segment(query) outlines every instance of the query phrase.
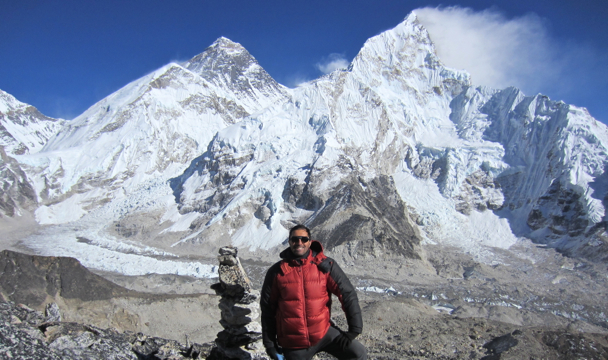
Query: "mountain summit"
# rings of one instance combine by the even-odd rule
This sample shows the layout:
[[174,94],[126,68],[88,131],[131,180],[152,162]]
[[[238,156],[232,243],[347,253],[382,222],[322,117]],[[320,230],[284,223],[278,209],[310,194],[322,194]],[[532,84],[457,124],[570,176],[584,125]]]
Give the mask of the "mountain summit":
[[231,91],[242,101],[260,104],[264,107],[278,101],[286,95],[286,89],[275,81],[258,63],[252,55],[240,44],[223,37],[221,37],[202,53],[194,57],[183,65],[187,69],[197,74],[210,83],[219,88]]
[[[582,109],[538,95],[528,97],[515,88],[497,89],[474,87],[468,74],[442,65],[426,29],[410,14],[400,25],[368,40],[347,70],[341,69],[291,90],[277,83],[242,46],[223,37],[185,64],[169,64],[110,95],[67,124],[37,153],[14,155],[37,199],[36,220],[49,226],[46,234],[28,237],[23,243],[42,253],[77,257],[87,266],[126,273],[164,268],[153,257],[198,254],[225,244],[237,245],[264,258],[266,251],[282,247],[289,227],[298,222],[310,225],[329,250],[346,258],[423,258],[425,243],[457,247],[483,261],[492,262],[495,248],[508,248],[524,236],[569,254],[604,261],[607,255],[606,221],[608,129]],[[180,263],[179,270],[191,275],[198,270]],[[140,255],[138,269],[132,265],[134,253]],[[82,259],[82,252],[100,254]]]

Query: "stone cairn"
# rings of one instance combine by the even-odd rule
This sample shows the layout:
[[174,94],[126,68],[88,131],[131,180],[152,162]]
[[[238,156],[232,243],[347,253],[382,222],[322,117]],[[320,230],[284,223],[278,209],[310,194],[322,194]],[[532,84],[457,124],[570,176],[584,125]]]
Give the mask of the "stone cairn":
[[225,329],[218,333],[215,341],[216,346],[207,359],[241,359],[245,360],[256,359],[268,359],[262,343],[262,332],[260,323],[256,319],[260,317],[259,299],[260,293],[253,288],[237,256],[237,248],[229,246],[220,248],[218,258],[220,263],[219,272],[219,278],[220,282],[210,286],[221,298],[219,305],[221,312],[220,324]]

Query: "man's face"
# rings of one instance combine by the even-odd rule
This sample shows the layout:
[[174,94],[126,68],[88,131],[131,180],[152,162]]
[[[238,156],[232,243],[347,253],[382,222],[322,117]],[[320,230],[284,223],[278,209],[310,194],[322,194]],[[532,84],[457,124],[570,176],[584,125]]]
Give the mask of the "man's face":
[[304,244],[301,239],[297,239],[294,243],[291,238],[299,236],[306,237],[310,237],[305,229],[298,229],[293,231],[289,240],[290,249],[295,256],[301,256],[305,254],[309,250],[311,243],[310,239]]

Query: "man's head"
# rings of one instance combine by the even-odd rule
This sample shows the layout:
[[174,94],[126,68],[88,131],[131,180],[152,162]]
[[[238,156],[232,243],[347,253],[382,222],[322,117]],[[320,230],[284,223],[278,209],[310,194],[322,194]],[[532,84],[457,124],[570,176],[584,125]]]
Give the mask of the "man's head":
[[301,256],[307,253],[311,245],[310,230],[306,226],[302,225],[297,225],[290,229],[289,240],[289,246],[292,252],[296,256]]

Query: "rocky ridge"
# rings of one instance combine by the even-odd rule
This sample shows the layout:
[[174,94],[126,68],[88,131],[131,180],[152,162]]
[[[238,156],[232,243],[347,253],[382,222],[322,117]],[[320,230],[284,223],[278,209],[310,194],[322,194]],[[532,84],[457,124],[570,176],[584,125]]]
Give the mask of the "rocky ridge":
[[1,327],[0,356],[7,358],[40,360],[79,359],[109,359],[113,360],[168,359],[176,360],[181,359],[205,359],[212,348],[213,344],[181,344],[177,341],[148,336],[141,333],[121,332],[114,329],[103,329],[95,326],[70,322],[62,322],[55,312],[55,318],[47,312],[46,316],[24,305],[11,302],[0,302],[0,317]]
[[248,104],[247,109],[252,112],[257,108],[265,107],[269,104],[279,102],[288,96],[287,89],[278,83],[260,66],[255,58],[241,45],[226,38],[221,37],[202,53],[183,64],[185,68],[199,75],[219,89],[227,89],[243,102]]
[[0,145],[8,155],[20,155],[34,153],[40,151],[50,138],[60,131],[65,123],[65,120],[51,118],[42,114],[33,106],[20,102],[11,95],[1,90],[0,91]]
[[[62,317],[65,322],[91,324],[101,328],[114,328],[120,331],[143,332],[156,337],[183,341],[186,336],[192,341],[202,343],[210,341],[221,328],[217,321],[220,315],[217,298],[209,288],[212,282],[198,280],[195,287],[191,286],[192,279],[178,282],[171,278],[152,277],[150,287],[128,289],[121,285],[133,285],[129,283],[119,285],[91,272],[80,264],[76,259],[63,257],[41,257],[5,250],[0,255],[0,297],[42,312],[49,302],[57,303],[62,311]],[[173,287],[178,291],[167,289]],[[202,307],[204,312],[198,311]]]

